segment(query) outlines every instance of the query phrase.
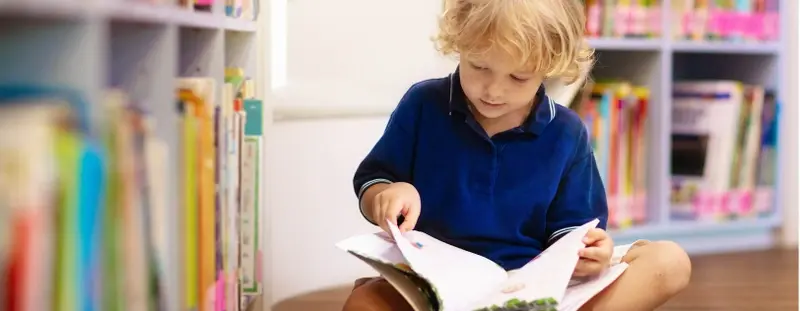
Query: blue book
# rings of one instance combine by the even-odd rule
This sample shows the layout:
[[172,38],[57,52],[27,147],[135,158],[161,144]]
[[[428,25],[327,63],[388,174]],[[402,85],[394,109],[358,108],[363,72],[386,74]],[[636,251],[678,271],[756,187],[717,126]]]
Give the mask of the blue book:
[[0,86],[0,105],[11,103],[19,103],[25,101],[37,102],[43,99],[56,98],[66,101],[70,106],[77,119],[78,129],[84,133],[91,133],[91,120],[90,107],[86,98],[80,91],[68,87],[64,87],[49,85],[23,84],[6,84]]

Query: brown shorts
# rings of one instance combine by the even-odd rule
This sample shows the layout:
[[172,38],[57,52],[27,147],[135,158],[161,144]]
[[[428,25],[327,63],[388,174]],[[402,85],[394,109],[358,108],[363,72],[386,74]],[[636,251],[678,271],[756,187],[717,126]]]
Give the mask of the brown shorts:
[[374,277],[372,278],[363,278],[356,280],[353,290],[344,305],[343,311],[414,311],[408,303],[396,289],[387,281],[380,277]]

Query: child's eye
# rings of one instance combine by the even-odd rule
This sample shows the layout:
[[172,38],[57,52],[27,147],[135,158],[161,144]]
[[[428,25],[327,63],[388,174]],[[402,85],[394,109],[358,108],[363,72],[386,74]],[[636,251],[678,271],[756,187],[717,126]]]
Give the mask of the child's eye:
[[473,64],[471,64],[472,67],[477,70],[485,70],[488,68],[483,67]]
[[511,74],[511,78],[515,81],[520,82],[524,82],[528,80],[528,78],[522,78],[512,75]]

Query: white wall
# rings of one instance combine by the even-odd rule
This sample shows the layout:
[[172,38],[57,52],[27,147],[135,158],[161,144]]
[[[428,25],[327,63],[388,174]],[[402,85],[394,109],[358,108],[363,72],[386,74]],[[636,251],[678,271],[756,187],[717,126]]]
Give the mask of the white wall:
[[[365,264],[335,248],[334,243],[355,234],[371,232],[376,230],[361,218],[351,184],[355,168],[383,131],[388,115],[402,95],[413,82],[426,78],[445,75],[455,69],[455,62],[439,57],[430,39],[436,27],[436,15],[441,9],[441,2],[428,0],[383,1],[364,0],[290,0],[285,3],[287,11],[286,85],[268,97],[269,105],[278,107],[272,113],[278,116],[292,108],[315,107],[313,113],[322,110],[371,111],[373,115],[360,118],[274,122],[267,132],[266,188],[267,224],[267,249],[271,252],[267,268],[272,289],[267,301],[275,304],[287,298],[331,286],[350,285],[356,278],[375,274]],[[282,61],[274,56],[271,63]],[[282,78],[272,76],[273,83]],[[274,11],[281,5],[271,4]]]
[[331,286],[350,284],[355,278],[374,274],[366,265],[334,247],[335,243],[354,234],[370,232],[374,230],[359,214],[351,181],[356,166],[382,132],[386,119],[382,117],[362,120],[334,120],[282,123],[274,124],[268,137],[268,149],[282,151],[269,153],[268,159],[267,206],[271,207],[272,263],[273,302],[278,302],[291,296]]
[[800,7],[797,0],[783,1],[787,8],[788,14],[785,39],[788,43],[784,49],[786,57],[786,73],[787,77],[782,85],[784,91],[785,101],[782,107],[782,113],[786,114],[785,122],[781,126],[781,135],[780,148],[782,155],[786,160],[781,170],[781,197],[783,216],[783,224],[780,237],[783,244],[789,247],[796,247],[798,243],[798,187],[798,173],[799,169],[798,164],[798,146],[800,142],[800,135],[798,135],[798,121],[800,121],[800,111],[798,107],[800,100],[798,94],[800,66],[798,59],[800,36],[798,29],[798,19],[800,15]]
[[292,98],[303,97],[302,101],[291,101],[292,106],[314,105],[318,107],[322,101],[326,106],[392,107],[412,82],[438,75],[444,75],[455,69],[455,62],[446,61],[434,50],[431,38],[435,33],[437,15],[441,10],[441,2],[429,0],[380,1],[367,0],[289,0],[287,7],[287,89],[279,91]]

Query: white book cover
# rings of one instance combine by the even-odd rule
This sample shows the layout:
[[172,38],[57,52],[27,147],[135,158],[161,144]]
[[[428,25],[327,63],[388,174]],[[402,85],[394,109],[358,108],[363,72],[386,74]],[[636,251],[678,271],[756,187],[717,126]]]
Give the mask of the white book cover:
[[248,294],[260,294],[260,289],[257,275],[259,244],[258,236],[259,232],[258,219],[259,213],[258,209],[259,205],[259,175],[261,151],[261,138],[254,136],[245,136],[242,153],[242,178],[241,231],[241,279],[243,293]]

